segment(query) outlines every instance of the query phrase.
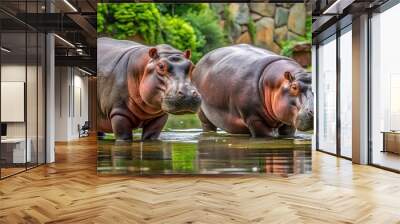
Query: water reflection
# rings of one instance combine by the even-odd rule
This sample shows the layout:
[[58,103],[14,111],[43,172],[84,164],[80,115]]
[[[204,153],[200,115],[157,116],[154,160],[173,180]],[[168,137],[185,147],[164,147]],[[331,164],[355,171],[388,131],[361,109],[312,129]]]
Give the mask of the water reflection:
[[98,140],[98,174],[105,174],[136,175],[159,174],[270,174],[287,175],[311,172],[311,143],[308,136],[300,136],[293,139],[254,139],[247,136],[231,135],[224,133],[202,133],[197,130],[175,130],[172,132],[163,132],[159,140],[146,142],[135,141],[132,143],[116,143],[112,141]]

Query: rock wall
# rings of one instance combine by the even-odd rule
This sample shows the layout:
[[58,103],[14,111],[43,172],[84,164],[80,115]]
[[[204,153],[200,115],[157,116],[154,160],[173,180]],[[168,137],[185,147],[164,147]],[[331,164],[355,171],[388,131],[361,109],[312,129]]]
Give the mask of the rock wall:
[[220,25],[228,32],[228,38],[232,44],[243,43],[253,44],[270,50],[277,53],[281,53],[282,41],[296,39],[306,35],[306,18],[311,12],[306,8],[305,4],[299,3],[211,3],[211,7],[217,12],[221,20]]

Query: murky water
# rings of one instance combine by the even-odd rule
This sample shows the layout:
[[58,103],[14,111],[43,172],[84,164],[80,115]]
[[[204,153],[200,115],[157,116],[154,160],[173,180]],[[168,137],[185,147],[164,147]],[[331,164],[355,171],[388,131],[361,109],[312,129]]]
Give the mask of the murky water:
[[135,135],[136,140],[132,143],[116,143],[112,141],[102,140],[98,141],[99,146],[98,157],[98,165],[97,169],[99,174],[138,175],[161,174],[268,174],[287,175],[311,172],[311,143],[309,135],[302,135],[289,139],[256,139],[243,135],[231,135],[223,132],[213,133],[203,133],[198,129],[186,129],[184,130],[175,130],[161,133],[160,140],[155,141],[139,142],[140,133]]

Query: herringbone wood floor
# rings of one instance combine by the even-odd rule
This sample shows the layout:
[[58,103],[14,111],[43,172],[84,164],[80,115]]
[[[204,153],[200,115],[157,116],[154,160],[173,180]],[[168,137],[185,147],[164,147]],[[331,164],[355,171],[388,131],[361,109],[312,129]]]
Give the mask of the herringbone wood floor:
[[400,175],[368,166],[353,165],[348,161],[317,152],[313,156],[313,174],[299,175],[287,178],[274,176],[256,177],[243,176],[225,177],[102,177],[96,176],[96,146],[94,138],[81,141],[57,145],[57,163],[40,167],[10,178],[0,181],[0,223],[174,223],[352,223],[400,223]]

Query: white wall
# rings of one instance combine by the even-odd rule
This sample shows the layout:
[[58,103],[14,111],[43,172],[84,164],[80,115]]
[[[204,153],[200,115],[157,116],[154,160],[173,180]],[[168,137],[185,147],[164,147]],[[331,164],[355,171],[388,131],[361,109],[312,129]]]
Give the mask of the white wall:
[[55,124],[56,128],[55,137],[55,141],[67,141],[77,139],[79,138],[78,125],[83,125],[85,121],[88,121],[88,78],[81,72],[78,69],[70,67],[56,67],[56,75],[55,107]]
[[[25,65],[11,64],[7,65],[2,65],[1,68],[1,81],[12,81],[25,82],[26,69]],[[25,122],[8,122],[7,125],[7,136],[10,137],[25,137]],[[7,108],[1,108],[1,110],[7,110]]]
[[[3,113],[21,113],[23,118],[21,122],[5,122],[7,125],[7,138],[25,138],[27,135],[29,147],[31,150],[32,162],[44,163],[45,155],[44,157],[45,141],[44,137],[45,133],[44,126],[45,125],[44,110],[44,76],[41,66],[31,65],[25,66],[25,64],[3,64],[1,67],[2,82],[21,82],[25,83],[26,89],[26,107],[25,105],[25,101],[20,103],[24,104],[18,108],[12,108],[12,106],[4,106],[2,101],[2,107],[1,109]],[[20,89],[18,94],[24,94],[25,89]],[[6,95],[2,95],[2,98],[10,98]],[[7,94],[4,90],[2,88],[2,94]],[[39,162],[35,160],[39,158]],[[27,117],[24,117],[25,113]]]
[[[27,65],[29,66],[14,64],[6,64],[1,66],[1,81],[6,82],[26,82],[25,78],[26,74],[26,70],[28,73],[28,80],[31,74],[36,74],[36,67]],[[8,137],[25,137],[25,130],[26,122],[7,122],[7,133]],[[36,88],[27,88],[27,102],[27,106],[36,107]],[[29,124],[27,128],[34,128],[36,131],[36,121],[37,117],[36,113],[27,113],[28,122],[35,121],[35,127],[33,127],[33,124]],[[29,80],[29,85],[33,85],[36,86],[36,81]],[[3,110],[7,110],[9,108],[0,108]],[[31,104],[32,101],[35,104]],[[32,110],[27,110],[30,112]]]

